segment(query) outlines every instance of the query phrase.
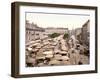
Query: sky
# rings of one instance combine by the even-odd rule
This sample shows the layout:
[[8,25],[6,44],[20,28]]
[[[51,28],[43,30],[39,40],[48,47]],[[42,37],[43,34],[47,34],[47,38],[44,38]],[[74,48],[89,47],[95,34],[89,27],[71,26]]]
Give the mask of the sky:
[[68,14],[70,15],[64,14],[51,14],[37,13],[26,13],[26,20],[30,21],[28,22],[30,23],[34,22],[36,24],[40,27],[47,28],[47,27],[51,27],[60,28],[58,27],[63,28],[68,28],[70,30],[78,28],[81,28],[84,23],[88,21],[90,16],[82,15],[78,15]]

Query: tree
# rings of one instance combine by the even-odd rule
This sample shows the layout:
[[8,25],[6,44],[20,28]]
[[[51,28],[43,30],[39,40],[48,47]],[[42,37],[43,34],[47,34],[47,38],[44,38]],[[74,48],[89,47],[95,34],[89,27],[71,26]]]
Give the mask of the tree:
[[63,39],[65,39],[69,37],[69,34],[67,33],[65,33],[63,37]]
[[58,37],[60,34],[58,33],[54,33],[47,35],[52,38]]

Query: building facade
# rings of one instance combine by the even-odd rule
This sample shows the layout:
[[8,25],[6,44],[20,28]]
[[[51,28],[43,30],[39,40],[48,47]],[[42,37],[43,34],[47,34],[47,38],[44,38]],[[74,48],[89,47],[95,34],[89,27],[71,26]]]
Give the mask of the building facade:
[[45,28],[45,34],[47,34],[48,35],[49,34],[56,33],[65,34],[63,33],[68,33],[68,28],[55,28],[51,27],[53,28]]
[[44,39],[49,37],[48,36],[49,34],[58,33],[60,34],[69,33],[69,32],[68,28],[53,28],[55,27],[49,28],[44,28],[40,27],[36,24],[32,23],[29,23],[27,20],[26,22],[26,26],[25,24],[26,30],[25,38],[27,39],[25,39],[26,41],[25,40],[26,43],[32,41],[40,39]]
[[26,26],[25,24],[26,30],[26,35],[25,33],[26,39],[25,43],[26,41],[26,43],[33,40],[40,39],[40,36],[41,38],[44,31],[45,33],[45,30],[44,29],[39,27],[35,24],[33,23],[29,23],[27,20],[26,22]]
[[89,20],[84,24],[83,24],[82,28],[82,32],[81,34],[82,38],[81,36],[83,44],[84,45],[89,46],[90,34],[90,20]]

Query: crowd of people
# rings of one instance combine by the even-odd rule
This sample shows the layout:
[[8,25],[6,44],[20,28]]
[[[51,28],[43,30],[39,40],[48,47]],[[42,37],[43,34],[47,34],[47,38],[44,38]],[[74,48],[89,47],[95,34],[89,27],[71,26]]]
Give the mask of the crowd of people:
[[63,36],[65,35],[61,35],[59,36],[54,38],[50,38],[50,37],[40,40],[31,41],[30,43],[26,45],[26,66],[28,67],[32,67],[47,66],[63,65],[76,65],[89,64],[89,49],[83,45],[81,44],[80,43],[78,39],[76,39],[74,35],[72,35],[68,38],[64,39]]

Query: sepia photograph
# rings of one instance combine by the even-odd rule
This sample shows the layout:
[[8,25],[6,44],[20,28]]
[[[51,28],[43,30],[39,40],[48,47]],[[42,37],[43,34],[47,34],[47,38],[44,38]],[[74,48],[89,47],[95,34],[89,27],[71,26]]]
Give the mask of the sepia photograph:
[[77,14],[57,13],[53,13],[35,12],[26,12],[25,15],[26,19],[25,20],[25,53],[26,57],[25,58],[26,63],[26,67],[35,67],[48,66],[52,66],[75,65],[80,65],[89,64],[90,60],[90,51],[89,46],[90,42],[90,15],[81,14]]
[[65,75],[80,74],[93,73],[97,73],[97,29],[97,7],[95,6],[91,6],[71,5],[57,4],[37,3],[19,2],[15,2],[13,3],[12,4],[12,41],[12,54],[11,59],[12,67],[11,72],[12,70],[12,77],[33,77],[48,76]]

